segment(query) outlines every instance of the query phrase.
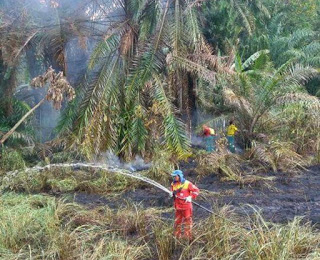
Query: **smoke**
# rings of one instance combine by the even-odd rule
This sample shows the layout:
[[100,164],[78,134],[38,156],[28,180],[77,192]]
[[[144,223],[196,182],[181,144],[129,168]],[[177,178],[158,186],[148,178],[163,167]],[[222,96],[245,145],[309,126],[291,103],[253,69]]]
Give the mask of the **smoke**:
[[196,135],[192,135],[191,138],[191,145],[194,147],[205,148],[204,142],[202,137]]
[[108,151],[99,155],[99,159],[96,161],[99,163],[105,164],[112,167],[125,169],[133,172],[138,171],[140,171],[148,169],[152,166],[152,163],[146,163],[143,159],[142,157],[138,156],[134,157],[136,158],[130,162],[124,163],[122,163],[118,156],[117,156],[110,150],[108,150]]

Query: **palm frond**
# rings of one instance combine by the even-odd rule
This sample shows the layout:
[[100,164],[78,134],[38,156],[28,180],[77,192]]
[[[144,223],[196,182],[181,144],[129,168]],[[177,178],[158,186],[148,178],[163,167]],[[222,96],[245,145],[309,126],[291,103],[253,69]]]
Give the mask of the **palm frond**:
[[116,51],[119,45],[119,37],[117,34],[113,34],[108,36],[97,45],[90,57],[90,60],[88,66],[89,69],[93,69],[94,66],[103,60],[109,59],[108,58],[108,56]]
[[307,28],[303,29],[301,29],[294,32],[291,37],[290,41],[288,42],[288,46],[290,49],[293,48],[298,47],[299,44],[301,44],[301,42],[306,40],[307,39],[312,38],[315,34],[315,32]]
[[273,154],[267,149],[265,145],[257,143],[251,149],[249,153],[253,163],[257,163],[255,162],[261,163],[264,167],[268,167],[272,169],[273,171],[277,171],[277,166],[275,160],[274,162]]
[[[196,12],[193,8],[188,8],[184,11],[186,12],[184,22],[185,33],[188,35],[188,39],[187,39],[190,44],[189,48],[190,47],[198,53],[202,50],[206,50],[206,48],[201,30],[199,24]],[[188,3],[191,1],[187,1]]]
[[178,56],[171,56],[168,60],[168,56],[167,58],[167,62],[172,63],[176,66],[175,67],[183,69],[183,70],[191,73],[196,74],[201,78],[207,81],[208,82],[215,84],[216,82],[216,72],[214,71],[209,70],[204,66],[201,65],[186,58]]
[[320,53],[320,42],[318,41],[312,41],[312,42],[302,47],[301,51],[304,53],[305,53],[306,56],[310,57],[316,55]]
[[111,56],[109,60],[110,62],[106,62],[101,69],[98,74],[98,78],[92,83],[87,87],[79,108],[78,118],[77,119],[79,134],[81,136],[83,130],[87,127],[90,122],[90,118],[94,115],[96,110],[100,107],[101,102],[110,101],[107,104],[111,105],[116,104],[117,96],[115,92],[116,89],[115,82],[117,80],[115,76],[115,72],[118,68],[119,63],[118,58]]
[[286,83],[303,84],[307,83],[308,81],[318,74],[318,71],[311,67],[306,66],[299,64],[295,64],[289,68],[288,74],[285,80]]
[[[8,139],[11,143],[20,142],[22,142],[21,141],[30,145],[34,144],[34,137],[32,132],[28,131],[28,129],[21,129],[23,130],[13,132]],[[0,125],[0,136],[2,136],[6,133],[11,129],[11,127]]]
[[256,0],[255,3],[259,11],[263,13],[267,18],[271,18],[271,16],[270,11],[269,11],[267,6],[261,1],[260,0]]
[[36,31],[29,36],[28,37],[24,42],[22,46],[17,50],[13,59],[12,63],[15,63],[15,60],[20,56],[22,52],[33,38],[35,38],[37,34],[40,31]]
[[316,56],[314,57],[308,57],[305,61],[306,64],[313,67],[320,67],[320,56]]
[[302,50],[298,49],[290,49],[286,51],[281,55],[285,60],[292,59],[298,59],[296,60],[302,59],[306,57],[306,55]]
[[138,152],[144,152],[147,139],[148,139],[148,133],[144,123],[143,116],[144,112],[142,106],[137,106],[135,109],[135,114],[134,118],[132,122],[132,131],[130,132],[131,138],[132,141],[134,146]]
[[246,70],[247,69],[253,64],[254,64],[255,61],[261,57],[261,55],[266,55],[270,53],[270,51],[268,50],[261,50],[253,54],[246,60],[242,63],[242,70]]
[[225,101],[227,105],[243,111],[250,115],[252,115],[253,114],[253,110],[251,104],[244,97],[236,95],[230,88],[224,88],[223,91],[223,96]]
[[242,19],[243,24],[247,31],[249,35],[252,35],[252,31],[253,31],[252,25],[249,19],[250,19],[249,16],[246,15],[241,6],[238,2],[239,1],[233,0],[232,0],[233,4],[240,15]]
[[277,99],[277,104],[281,105],[286,104],[292,104],[296,103],[301,105],[306,108],[315,113],[319,113],[320,111],[320,102],[319,98],[310,95],[306,93],[288,93],[278,98]]
[[163,68],[165,60],[165,57],[160,48],[163,41],[165,27],[165,23],[167,15],[169,1],[163,11],[161,21],[156,31],[155,36],[151,38],[149,42],[145,43],[143,47],[138,51],[137,55],[133,58],[132,65],[130,72],[127,79],[126,86],[127,98],[128,104],[133,104],[136,97],[144,86],[146,82],[150,80],[152,75],[154,72],[159,73]]
[[152,34],[156,28],[157,22],[159,20],[161,13],[161,6],[160,1],[156,0],[148,0],[150,1],[145,1],[143,8],[140,8],[139,20],[141,25],[139,32],[139,40],[143,41],[147,40],[148,36]]
[[173,29],[171,35],[171,44],[173,48],[173,54],[177,56],[180,51],[180,47],[182,46],[182,34],[181,36],[182,30],[182,20],[181,11],[180,0],[175,0],[174,3],[175,7],[174,8],[174,22],[172,28]]
[[154,74],[154,94],[153,98],[157,101],[162,111],[164,119],[163,123],[164,127],[164,137],[166,141],[166,146],[172,151],[179,155],[183,155],[189,150],[190,144],[186,136],[186,131],[185,126],[181,120],[177,119],[172,110],[173,110],[171,103],[168,98],[164,90],[165,86],[164,81]]

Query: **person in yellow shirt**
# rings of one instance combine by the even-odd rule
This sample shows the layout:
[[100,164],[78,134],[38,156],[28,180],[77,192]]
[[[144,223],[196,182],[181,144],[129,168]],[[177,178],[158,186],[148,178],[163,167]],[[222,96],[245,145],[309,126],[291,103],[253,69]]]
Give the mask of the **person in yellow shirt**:
[[238,129],[235,125],[233,121],[234,120],[230,120],[229,125],[227,128],[227,136],[228,144],[228,148],[230,152],[235,153],[235,141],[234,136],[236,132]]

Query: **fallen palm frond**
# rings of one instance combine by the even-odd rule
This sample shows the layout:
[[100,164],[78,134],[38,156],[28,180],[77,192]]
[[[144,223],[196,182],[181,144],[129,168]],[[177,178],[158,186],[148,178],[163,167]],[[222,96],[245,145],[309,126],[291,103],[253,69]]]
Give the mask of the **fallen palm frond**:
[[309,164],[308,160],[304,158],[295,151],[293,144],[289,142],[272,141],[268,144],[256,143],[246,155],[253,165],[261,164],[265,170],[269,169],[274,171],[293,172],[300,171],[304,169]]
[[263,166],[265,170],[272,169],[273,171],[277,171],[277,167],[272,154],[271,151],[267,150],[265,146],[262,144],[257,144],[252,148],[250,152],[248,152],[248,156],[251,160],[251,162],[255,165],[257,162]]

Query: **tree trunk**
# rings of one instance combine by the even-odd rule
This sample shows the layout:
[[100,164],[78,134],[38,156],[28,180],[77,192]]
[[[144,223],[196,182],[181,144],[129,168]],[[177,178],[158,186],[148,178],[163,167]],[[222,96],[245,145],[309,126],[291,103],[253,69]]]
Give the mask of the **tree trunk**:
[[[6,66],[1,66],[2,64],[0,66],[3,71],[0,74],[0,88],[2,88],[3,92],[2,91],[3,96],[1,96],[1,98],[5,115],[7,117],[11,116],[13,113],[13,95],[15,86],[16,72],[16,67],[14,66],[10,69]],[[9,73],[9,76],[5,75]]]
[[46,99],[44,97],[41,101],[30,110],[17,122],[13,128],[4,135],[0,141],[0,145],[4,145],[3,144],[13,133],[27,117],[31,114],[42,104],[43,104]]

